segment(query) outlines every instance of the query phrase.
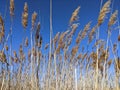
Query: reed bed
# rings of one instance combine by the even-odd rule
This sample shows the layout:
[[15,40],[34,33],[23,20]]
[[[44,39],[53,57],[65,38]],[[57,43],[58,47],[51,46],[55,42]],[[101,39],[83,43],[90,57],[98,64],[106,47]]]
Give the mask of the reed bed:
[[[21,16],[22,17],[21,22],[24,32],[23,40],[19,46],[19,52],[15,51],[12,47],[13,42],[12,39],[12,35],[14,24],[13,25],[15,12],[14,9],[15,9],[14,0],[10,0],[10,5],[9,7],[11,23],[10,32],[7,37],[4,30],[6,30],[4,24],[6,23],[2,15],[0,15],[0,45],[2,48],[0,51],[0,86],[0,90],[120,90],[120,62],[119,49],[120,35],[119,33],[117,43],[113,43],[112,38],[112,33],[114,30],[113,25],[120,31],[119,25],[118,10],[115,10],[112,14],[111,7],[111,0],[106,1],[100,9],[98,16],[97,22],[94,26],[90,25],[95,21],[90,21],[85,25],[83,29],[79,30],[78,35],[75,40],[75,34],[78,29],[80,25],[79,18],[79,13],[81,9],[79,5],[73,12],[69,21],[68,29],[63,32],[58,32],[54,37],[52,34],[52,0],[50,2],[50,38],[50,42],[43,46],[44,39],[40,33],[42,31],[40,30],[42,26],[38,18],[38,13],[34,11],[31,16],[31,20],[30,39],[26,34],[28,23],[29,9],[29,5],[25,2]],[[100,39],[99,33],[101,33],[100,28],[103,23],[107,25],[106,31],[107,29],[107,34],[106,39]],[[85,41],[86,45],[82,45],[83,41]],[[104,23],[105,19],[108,23]],[[43,53],[44,50],[48,53]],[[109,19],[104,18],[107,16]],[[111,58],[111,54],[114,56]],[[10,41],[8,44],[8,39]]]

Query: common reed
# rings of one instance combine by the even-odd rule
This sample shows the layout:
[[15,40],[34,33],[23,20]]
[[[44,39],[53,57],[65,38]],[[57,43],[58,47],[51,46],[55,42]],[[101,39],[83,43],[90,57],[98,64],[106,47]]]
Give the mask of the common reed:
[[10,0],[10,8],[9,6],[10,11],[10,15],[13,16],[14,15],[14,11],[15,7],[14,4],[14,0]]
[[100,26],[103,22],[105,18],[107,13],[109,13],[110,9],[111,0],[108,0],[103,6],[101,10],[100,11],[98,19],[98,26]]
[[75,10],[72,14],[71,18],[70,19],[70,24],[77,20],[78,20],[79,16],[78,18],[79,9],[80,11],[80,6],[76,9]]
[[2,16],[0,14],[0,44],[3,40],[5,32],[4,23]]
[[118,10],[116,10],[111,16],[109,20],[108,26],[110,27],[111,26],[114,24],[115,24],[116,20],[117,20]]
[[[43,23],[38,19],[39,15],[35,12],[31,15],[28,11],[28,5],[26,1],[23,8],[22,17],[22,23],[21,23],[23,27],[25,32],[29,26],[29,17],[31,16],[31,28],[30,35],[24,33],[25,39],[24,37],[25,41],[21,43],[17,50],[13,50],[11,45],[13,45],[11,39],[7,38],[5,32],[7,28],[5,26],[6,23],[1,14],[0,17],[0,43],[1,47],[0,54],[0,89],[3,90],[119,90],[120,88],[120,66],[119,47],[120,35],[118,34],[117,38],[112,36],[113,32],[118,32],[111,27],[115,27],[116,29],[116,22],[120,20],[118,20],[119,15],[118,10],[115,11],[111,14],[110,19],[106,19],[107,23],[103,23],[106,17],[110,16],[106,15],[110,12],[111,5],[111,0],[108,0],[103,6],[98,14],[97,24],[92,20],[86,22],[88,22],[83,28],[80,25],[79,16],[80,6],[77,7],[73,12],[68,23],[68,27],[62,32],[60,31],[53,35],[53,31],[52,27],[54,23],[52,24],[52,10],[52,0],[50,0],[50,42],[45,42],[45,39],[41,32],[43,29]],[[12,30],[14,26],[13,21],[13,16],[15,16],[15,12],[19,12],[14,10],[15,6],[14,4],[14,0],[10,0],[10,5],[9,9],[10,9],[11,22],[10,33],[8,36],[12,36]],[[99,29],[102,33],[102,29],[110,32],[99,36]],[[105,27],[100,30],[102,24],[107,26],[107,28]],[[107,35],[107,43],[105,38],[100,38]],[[112,38],[116,39],[116,41],[112,41]]]
[[37,19],[37,13],[35,11],[32,15],[32,27],[34,27],[36,19]]
[[24,8],[24,12],[22,14],[22,24],[25,29],[28,24],[28,7],[27,3],[25,3]]

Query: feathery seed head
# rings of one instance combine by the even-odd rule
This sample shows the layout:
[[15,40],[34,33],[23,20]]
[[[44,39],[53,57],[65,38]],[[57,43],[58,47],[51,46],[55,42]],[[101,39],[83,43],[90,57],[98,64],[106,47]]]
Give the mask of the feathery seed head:
[[111,0],[108,0],[103,6],[101,10],[100,11],[98,19],[98,26],[100,26],[103,22],[107,13],[109,13],[110,9]]
[[28,44],[28,37],[26,37],[25,41],[25,45],[27,48]]
[[73,57],[75,56],[78,51],[79,47],[80,46],[75,46],[74,48],[73,46],[71,53]]
[[115,24],[117,18],[118,12],[118,10],[116,10],[111,16],[109,20],[108,26],[110,27],[111,26],[114,24]]
[[9,6],[10,11],[10,15],[13,16],[14,14],[14,7],[15,9],[14,4],[14,0],[10,0],[10,8]]
[[24,12],[28,12],[28,6],[26,1],[24,7]]
[[35,11],[32,15],[32,27],[34,27],[36,19],[37,19],[37,13]]
[[72,14],[71,18],[70,19],[70,24],[77,20],[78,20],[78,14],[80,9],[80,5]]
[[27,3],[25,3],[24,8],[24,12],[22,14],[22,24],[24,28],[26,28],[28,24],[28,7]]

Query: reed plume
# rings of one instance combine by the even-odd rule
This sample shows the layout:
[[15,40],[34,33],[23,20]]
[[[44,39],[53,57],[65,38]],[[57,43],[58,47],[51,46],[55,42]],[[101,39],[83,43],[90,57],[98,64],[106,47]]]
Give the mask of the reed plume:
[[28,41],[28,37],[26,37],[25,42],[25,46],[27,47],[29,43]]
[[35,42],[38,47],[38,43],[40,36],[40,22],[38,22],[35,35]]
[[111,25],[115,24],[116,20],[117,20],[118,10],[116,10],[111,16],[109,20],[108,27],[113,26]]
[[108,0],[103,6],[101,10],[100,11],[98,19],[98,26],[100,26],[103,22],[105,18],[107,13],[109,13],[110,9],[111,0]]
[[10,11],[10,15],[13,16],[14,14],[14,8],[15,8],[14,4],[14,0],[10,0],[10,8],[9,6]]
[[93,40],[95,32],[97,28],[95,25],[90,32],[89,35],[89,43]]
[[113,61],[111,58],[107,63],[108,65],[108,67],[110,67]]
[[22,24],[24,28],[26,28],[28,24],[28,6],[26,2],[25,3],[24,8],[24,12],[22,14]]
[[3,63],[7,63],[7,61],[5,53],[2,51],[0,51],[0,61]]
[[60,32],[58,32],[55,36],[53,40],[54,46],[55,50],[56,49],[56,45],[59,38]]
[[24,60],[25,60],[25,54],[24,54],[22,45],[20,45],[19,52],[19,54],[21,62]]
[[0,14],[0,43],[3,41],[4,35],[5,34],[4,23],[2,16]]
[[32,15],[32,27],[34,27],[36,19],[37,19],[37,13],[35,11]]
[[43,40],[41,35],[37,45],[39,49],[40,48],[41,48]]
[[72,56],[72,60],[73,59],[78,51],[79,47],[80,46],[76,46],[74,47],[73,47],[71,52]]
[[89,29],[90,29],[91,22],[92,21],[88,22],[85,26],[81,35],[81,39],[82,39],[86,36]]
[[81,40],[81,37],[82,31],[80,30],[76,39],[76,44],[79,44]]
[[78,20],[79,16],[78,18],[79,9],[80,11],[80,6],[78,6],[78,8],[73,12],[71,17],[70,20],[70,24],[77,20]]

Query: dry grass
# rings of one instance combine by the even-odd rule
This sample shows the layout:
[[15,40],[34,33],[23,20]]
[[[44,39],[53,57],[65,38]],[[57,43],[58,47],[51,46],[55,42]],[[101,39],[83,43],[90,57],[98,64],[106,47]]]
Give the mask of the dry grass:
[[[106,24],[102,22],[104,22],[105,18],[110,11],[110,7],[111,1],[109,0],[102,7],[98,16],[98,22],[92,28],[92,22],[94,21],[89,21],[82,30],[79,31],[78,36],[74,39],[75,34],[79,27],[79,21],[78,23],[80,6],[73,12],[69,22],[68,29],[64,32],[59,32],[55,35],[53,39],[50,37],[50,43],[48,43],[44,46],[42,42],[44,40],[40,34],[42,25],[38,19],[36,11],[32,14],[31,23],[31,38],[25,35],[24,39],[26,40],[21,44],[19,48],[19,52],[13,50],[11,45],[13,44],[11,40],[9,45],[5,36],[5,29],[4,24],[6,23],[0,15],[0,44],[2,48],[0,51],[0,62],[1,66],[0,77],[0,89],[3,90],[120,90],[120,58],[118,55],[119,48],[118,48],[120,40],[120,34],[118,37],[118,42],[113,45],[111,38],[112,25],[116,25],[118,27],[115,22],[117,21],[118,13],[118,9],[113,13],[108,21],[108,30],[109,32],[107,37],[107,42],[103,39],[95,37],[100,32],[96,33],[97,29],[102,25],[100,24]],[[24,29],[26,29],[28,22],[28,6],[26,2],[25,3],[22,15],[22,24]],[[10,0],[10,5],[11,27],[12,32],[13,15],[15,15],[14,8],[14,0]],[[81,43],[86,37],[87,41],[85,40],[86,45],[82,45]],[[112,69],[115,73],[111,72],[111,67],[113,67]],[[8,35],[12,36],[12,33],[8,34]],[[111,56],[112,55],[115,57],[111,58]],[[48,53],[42,53],[46,51]],[[110,45],[107,44],[110,43]],[[52,21],[51,24],[52,26]]]

